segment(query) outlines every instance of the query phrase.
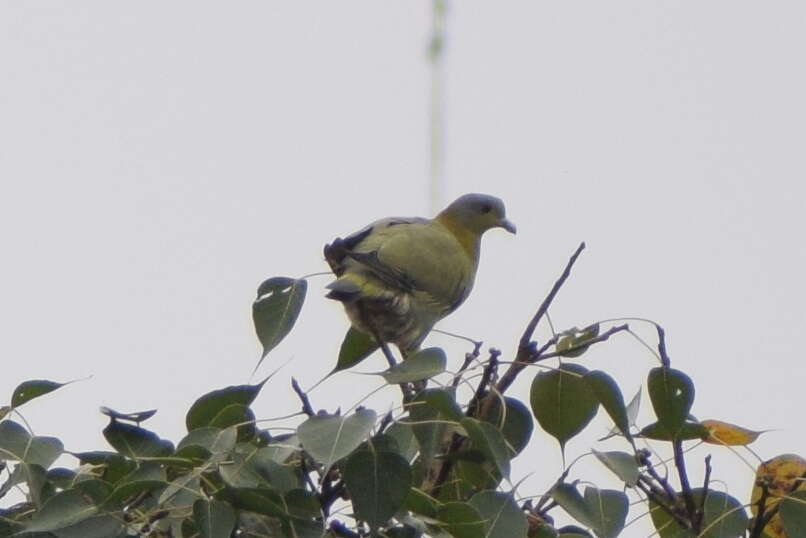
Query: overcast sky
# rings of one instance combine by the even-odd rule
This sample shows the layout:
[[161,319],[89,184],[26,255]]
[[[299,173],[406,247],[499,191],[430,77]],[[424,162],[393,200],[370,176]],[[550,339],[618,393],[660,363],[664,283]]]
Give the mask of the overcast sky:
[[[273,275],[297,276],[327,269],[320,252],[324,243],[385,215],[428,215],[428,67],[425,51],[430,25],[429,2],[110,2],[0,2],[0,223],[3,253],[0,273],[1,395],[27,378],[90,379],[27,405],[24,414],[37,433],[59,436],[74,451],[105,448],[99,404],[125,411],[160,409],[146,425],[177,442],[183,434],[185,412],[195,398],[211,389],[247,382],[260,352],[251,324],[251,303],[258,282]],[[804,233],[806,5],[799,1],[625,2],[464,1],[449,10],[446,58],[444,203],[465,192],[488,192],[504,199],[518,236],[492,231],[485,237],[477,285],[469,300],[439,327],[481,339],[512,357],[518,336],[580,240],[589,244],[551,313],[558,329],[624,315],[649,317],[666,326],[673,365],[692,376],[698,389],[693,414],[776,431],[764,435],[753,447],[765,459],[784,452],[806,453],[799,399],[806,375],[803,351],[806,255]],[[327,278],[316,277],[296,330],[264,361],[263,374],[293,359],[266,387],[255,406],[261,419],[296,411],[288,376],[309,387],[333,366],[347,320],[339,306],[322,297]],[[641,386],[655,359],[635,341],[623,334],[582,357],[580,363],[612,372],[629,398]],[[536,432],[533,451],[517,460],[515,478],[531,473],[518,492],[541,494],[562,470],[556,441]],[[726,449],[697,448],[693,476],[700,476],[702,456],[714,454],[714,473],[737,498],[748,501],[753,473]],[[310,394],[316,408],[349,408],[376,381],[345,372]],[[570,459],[584,453],[609,426],[602,412],[587,433],[567,446]],[[435,334],[427,343],[446,347],[456,368],[467,345]],[[607,471],[579,471],[603,487],[619,488]],[[392,390],[370,400],[381,413],[396,401]],[[529,380],[523,377],[513,393],[526,398]],[[362,370],[382,369],[376,356]],[[616,440],[596,448],[624,449]],[[635,324],[650,341],[655,333]]]

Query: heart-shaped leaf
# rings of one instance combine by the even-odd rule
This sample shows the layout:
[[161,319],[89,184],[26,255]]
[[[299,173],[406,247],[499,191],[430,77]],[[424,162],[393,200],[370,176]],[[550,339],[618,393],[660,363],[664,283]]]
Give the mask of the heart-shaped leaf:
[[344,467],[344,479],[351,497],[357,518],[367,522],[373,530],[385,525],[390,518],[400,509],[407,497],[412,479],[409,463],[398,453],[373,450],[357,450],[349,457]]
[[693,422],[685,422],[682,426],[678,428],[675,434],[671,434],[667,428],[659,422],[655,422],[645,427],[640,431],[639,436],[654,440],[667,441],[673,441],[677,440],[682,441],[700,439],[705,439],[709,433],[707,428],[699,423]]
[[779,513],[784,526],[789,536],[806,536],[806,491],[796,491],[784,497],[780,504]]
[[17,386],[12,394],[11,403],[11,407],[16,408],[33,399],[56,390],[69,383],[59,383],[47,380],[29,380],[23,382]]
[[574,485],[566,483],[559,483],[554,486],[550,493],[555,502],[561,506],[570,516],[583,525],[589,527],[593,527],[595,520],[594,516],[591,512],[586,501],[578,491]]
[[193,505],[193,514],[195,523],[200,533],[203,538],[217,538],[230,536],[235,526],[236,520],[236,515],[231,505],[222,501],[199,499]]
[[466,416],[461,422],[462,426],[468,434],[473,443],[473,447],[481,451],[487,460],[494,465],[503,477],[508,478],[510,470],[510,453],[505,440],[501,432],[493,425],[487,422],[482,422]]
[[296,431],[304,450],[327,469],[334,463],[348,455],[368,438],[377,417],[374,411],[366,409],[358,409],[354,415],[350,416],[322,415],[312,416],[300,425]]
[[474,507],[467,503],[461,502],[452,502],[442,505],[437,512],[437,518],[439,521],[439,526],[449,533],[450,536],[456,538],[485,538],[485,522],[482,516]]
[[47,501],[40,510],[35,513],[25,529],[29,533],[53,531],[71,526],[90,517],[99,511],[99,507],[81,489],[70,489],[58,493]]
[[203,427],[211,426],[214,419],[227,407],[234,404],[249,406],[256,398],[266,381],[266,379],[255,385],[245,385],[231,386],[210,392],[200,397],[193,403],[186,416],[186,424],[188,431]]
[[639,475],[639,468],[634,455],[623,452],[614,451],[606,452],[600,452],[592,449],[592,453],[609,469],[614,473],[628,486],[633,487],[637,484]]
[[136,459],[144,457],[164,457],[173,454],[174,450],[173,444],[169,441],[162,439],[155,433],[135,425],[117,421],[113,419],[103,431],[104,436],[111,446],[119,453],[127,458]]
[[615,538],[623,530],[629,508],[629,500],[626,494],[620,491],[612,490],[604,490],[593,487],[586,487],[584,498],[588,508],[588,512],[592,517],[592,527],[598,538]]
[[347,332],[340,348],[337,364],[329,375],[348,369],[358,364],[375,352],[379,347],[375,340],[368,334],[351,327]]
[[482,418],[500,429],[506,441],[514,454],[520,453],[527,445],[533,430],[533,423],[532,414],[527,407],[520,400],[509,397],[504,397],[505,407],[502,411],[501,401],[498,397],[494,399],[487,416]]
[[388,384],[398,384],[423,380],[428,379],[445,371],[447,360],[445,353],[441,348],[427,348],[420,351],[403,361],[393,366],[381,374]]
[[584,377],[589,371],[579,364],[566,363],[561,365],[559,369],[540,373],[535,378],[531,387],[530,400],[533,414],[542,428],[557,439],[563,452],[567,441],[582,431],[595,415],[598,408],[599,402],[591,387],[585,382]]
[[477,492],[468,502],[472,506],[477,510],[484,520],[485,524],[485,538],[526,538],[528,527],[525,513],[519,508],[511,494],[489,490]]
[[648,389],[653,408],[660,424],[666,429],[670,436],[674,438],[687,419],[693,403],[695,394],[694,384],[686,374],[678,370],[667,367],[656,367],[651,370],[648,376]]
[[284,277],[275,277],[265,281],[259,286],[256,299],[253,304],[253,319],[257,335],[263,347],[262,355],[257,368],[268,353],[282,341],[292,328],[301,310],[307,290],[307,281],[303,280]]
[[0,460],[14,460],[29,464],[34,464],[46,469],[63,453],[63,444],[59,439],[51,437],[33,437],[19,424],[10,420],[0,421]]
[[630,423],[623,397],[620,389],[611,376],[604,372],[599,370],[594,370],[585,375],[585,380],[591,388],[599,401],[613,421],[616,426],[628,441],[632,443],[632,438],[630,432]]

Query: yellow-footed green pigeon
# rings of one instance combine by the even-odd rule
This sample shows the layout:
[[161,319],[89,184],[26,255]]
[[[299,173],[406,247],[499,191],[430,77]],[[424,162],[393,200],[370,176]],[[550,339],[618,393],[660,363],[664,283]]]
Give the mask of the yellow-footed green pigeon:
[[499,227],[515,234],[515,226],[506,219],[504,204],[498,197],[481,194],[466,194],[457,199],[433,219],[417,218],[388,218],[376,221],[344,239],[338,238],[324,247],[324,255],[337,279],[327,286],[330,290],[327,296],[343,303],[354,328],[386,342],[396,344],[404,358],[416,351],[436,322],[452,312],[466,300],[473,286],[479,260],[481,235],[488,229]]

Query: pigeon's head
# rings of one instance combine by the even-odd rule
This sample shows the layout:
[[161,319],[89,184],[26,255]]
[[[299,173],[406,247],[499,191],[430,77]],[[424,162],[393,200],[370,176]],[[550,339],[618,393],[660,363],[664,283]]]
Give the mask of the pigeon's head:
[[441,220],[447,220],[470,231],[480,234],[492,228],[500,227],[512,233],[516,233],[516,228],[513,223],[506,218],[505,206],[502,200],[491,195],[472,193],[459,197],[436,217]]

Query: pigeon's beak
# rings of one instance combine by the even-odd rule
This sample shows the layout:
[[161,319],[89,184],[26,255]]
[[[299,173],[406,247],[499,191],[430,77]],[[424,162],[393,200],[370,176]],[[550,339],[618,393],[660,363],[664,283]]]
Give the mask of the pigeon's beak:
[[499,225],[501,227],[513,234],[516,234],[516,227],[512,222],[505,218],[504,218],[500,220]]

